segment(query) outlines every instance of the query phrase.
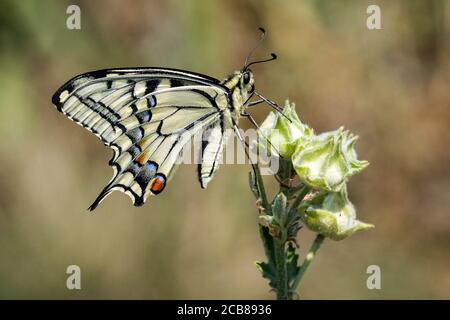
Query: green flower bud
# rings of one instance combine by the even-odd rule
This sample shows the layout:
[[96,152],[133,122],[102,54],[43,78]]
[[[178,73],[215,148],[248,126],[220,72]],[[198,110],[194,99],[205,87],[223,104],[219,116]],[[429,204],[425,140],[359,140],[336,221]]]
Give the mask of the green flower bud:
[[292,156],[292,160],[294,168],[301,180],[310,187],[322,190],[337,192],[341,190],[349,178],[351,176],[363,170],[369,163],[366,161],[358,161],[354,145],[358,137],[353,135],[346,131],[342,127],[336,131],[324,133],[310,138],[307,143],[298,144],[295,152]]
[[301,219],[310,230],[317,232],[329,238],[337,241],[345,238],[358,231],[364,231],[374,228],[374,225],[364,223],[356,219],[356,212],[353,204],[349,201],[346,188],[344,188],[339,192],[329,192],[323,191],[309,201],[304,201],[299,208],[299,214]]
[[313,130],[309,127],[300,121],[295,111],[295,104],[287,101],[283,110],[283,114],[271,112],[270,113],[261,125],[258,134],[258,147],[265,150],[270,154],[279,155],[284,158],[289,159],[298,145],[303,143],[313,135]]

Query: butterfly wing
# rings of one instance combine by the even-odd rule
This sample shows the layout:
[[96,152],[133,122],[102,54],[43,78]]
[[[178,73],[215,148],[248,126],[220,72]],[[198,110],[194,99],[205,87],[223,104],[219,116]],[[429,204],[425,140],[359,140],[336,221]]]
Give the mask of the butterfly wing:
[[198,174],[200,183],[202,188],[206,188],[208,183],[212,178],[220,163],[222,156],[223,148],[227,140],[229,131],[224,129],[228,127],[224,123],[223,117],[222,117],[212,125],[204,132],[202,142],[202,147],[200,150],[200,160],[198,166]]
[[[110,163],[114,171],[113,177],[94,202],[89,209],[93,210],[105,197],[115,190],[123,191],[130,196],[136,206],[142,205],[150,194],[159,194],[165,187],[167,180],[184,145],[190,141],[194,135],[209,128],[216,128],[217,132],[224,132],[223,123],[224,111],[229,104],[229,91],[216,80],[199,74],[170,69],[150,68],[140,69],[114,69],[95,71],[78,76],[70,80],[55,93],[52,99],[58,110],[75,122],[92,132],[115,151]],[[206,147],[201,149],[205,156],[204,173],[208,169],[208,174],[200,174],[201,187],[206,186],[205,179],[210,179],[216,167],[215,157],[211,155],[214,149],[218,152],[217,140],[218,134],[214,134],[214,139],[209,139]]]

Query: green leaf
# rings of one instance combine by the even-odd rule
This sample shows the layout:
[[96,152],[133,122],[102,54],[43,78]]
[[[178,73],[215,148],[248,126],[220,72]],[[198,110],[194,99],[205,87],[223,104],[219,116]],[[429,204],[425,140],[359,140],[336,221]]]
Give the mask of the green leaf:
[[291,234],[298,232],[299,227],[299,223],[298,225],[299,217],[298,212],[292,212],[289,210],[286,196],[282,193],[279,193],[274,199],[272,203],[272,213],[274,218],[270,227],[277,230],[276,236],[280,241],[284,243],[292,237],[296,237]]
[[287,200],[286,196],[282,193],[279,193],[274,199],[272,203],[272,213],[274,217],[276,222],[281,226],[282,226],[286,223],[287,215]]
[[269,228],[264,226],[260,225],[259,229],[260,233],[260,236],[262,240],[265,254],[270,264],[274,264],[275,262],[274,250],[273,239],[271,235],[270,236]]
[[293,283],[300,269],[300,267],[298,263],[299,255],[297,254],[296,247],[291,243],[289,243],[287,249],[287,256],[286,261],[287,267],[288,283],[290,287],[292,283]]
[[276,290],[277,279],[276,276],[276,268],[274,264],[270,263],[260,262],[255,262],[256,266],[261,272],[263,277],[270,281],[269,282],[270,287]]

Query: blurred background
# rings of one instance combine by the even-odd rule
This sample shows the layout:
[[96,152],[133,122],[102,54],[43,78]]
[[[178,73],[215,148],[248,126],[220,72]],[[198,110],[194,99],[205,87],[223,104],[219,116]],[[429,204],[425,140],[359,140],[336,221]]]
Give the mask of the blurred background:
[[[353,1],[338,2],[329,0],[291,1],[72,1],[2,0],[0,7],[0,298],[125,299],[175,298],[188,299],[274,298],[266,282],[255,268],[254,261],[264,259],[257,228],[257,210],[247,180],[248,165],[223,165],[205,191],[201,189],[196,178],[195,166],[183,165],[163,194],[150,199],[144,207],[134,208],[125,194],[113,193],[92,215],[85,211],[111,177],[112,171],[107,164],[112,154],[96,137],[67,119],[51,105],[51,96],[57,88],[74,75],[94,69],[130,66],[162,66],[201,72],[221,79],[242,66],[246,55],[259,36],[258,27],[265,26],[269,35],[255,56],[264,58],[272,51],[279,55],[278,61],[253,67],[258,90],[281,104],[288,98],[296,103],[300,118],[320,133],[344,126],[361,137],[356,146],[361,159],[369,159],[371,166],[349,182],[350,195],[361,220],[375,224],[376,230],[355,235],[341,242],[326,241],[301,284],[301,298],[350,299],[437,299],[450,298],[450,170],[449,135],[450,113],[450,1],[441,0]],[[80,265],[82,291],[66,289],[66,267],[71,264]],[[382,30],[368,30],[366,9],[371,3],[381,6]],[[382,290],[368,290],[366,268],[371,264],[379,265],[382,273]],[[81,30],[68,30],[66,9],[71,3],[81,7]],[[299,241],[303,256],[314,234],[302,228]],[[266,106],[252,110],[260,123],[270,111]],[[266,182],[274,193],[277,182],[266,176]],[[243,129],[251,126],[242,120]]]

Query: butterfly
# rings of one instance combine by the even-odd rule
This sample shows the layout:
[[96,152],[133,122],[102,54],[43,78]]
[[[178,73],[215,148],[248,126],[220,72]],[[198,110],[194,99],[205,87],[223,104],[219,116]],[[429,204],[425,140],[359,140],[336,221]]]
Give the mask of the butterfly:
[[[261,27],[261,39],[247,56],[243,69],[235,72],[222,81],[202,74],[175,69],[163,68],[127,68],[107,69],[84,73],[73,78],[60,87],[52,97],[52,102],[56,108],[71,120],[91,131],[107,146],[113,149],[114,154],[109,164],[114,170],[113,177],[88,209],[92,211],[112,192],[116,190],[123,192],[130,196],[135,206],[140,206],[146,202],[148,196],[160,194],[165,188],[175,166],[176,161],[183,147],[198,133],[206,133],[201,145],[200,156],[201,161],[198,165],[198,176],[201,187],[206,188],[218,167],[229,129],[233,129],[239,138],[238,121],[243,116],[247,117],[257,126],[253,118],[245,111],[248,107],[264,102],[279,110],[278,105],[255,91],[253,72],[249,69],[251,65],[276,59],[276,55],[272,54],[271,59],[249,62],[249,58],[264,38],[266,33]],[[260,98],[256,101],[250,101],[254,95]]]

